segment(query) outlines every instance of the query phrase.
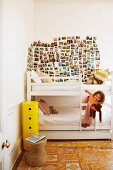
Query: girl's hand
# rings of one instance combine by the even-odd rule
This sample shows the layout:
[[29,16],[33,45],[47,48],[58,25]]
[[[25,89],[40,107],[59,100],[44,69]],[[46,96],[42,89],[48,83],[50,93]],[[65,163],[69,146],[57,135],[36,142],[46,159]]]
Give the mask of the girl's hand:
[[92,93],[90,91],[86,90],[84,91],[90,95],[92,95]]
[[91,106],[91,109],[95,111],[97,111],[95,107],[93,106]]

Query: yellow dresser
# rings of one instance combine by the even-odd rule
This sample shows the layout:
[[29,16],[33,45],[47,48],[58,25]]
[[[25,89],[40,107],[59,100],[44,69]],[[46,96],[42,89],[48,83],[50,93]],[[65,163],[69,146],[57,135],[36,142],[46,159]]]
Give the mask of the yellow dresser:
[[30,135],[34,133],[39,133],[39,125],[38,121],[39,123],[38,112],[38,102],[36,101],[26,101],[22,103],[22,122],[23,138],[23,147],[26,151],[27,149],[27,141],[26,143],[25,138],[30,137],[28,136],[32,136]]

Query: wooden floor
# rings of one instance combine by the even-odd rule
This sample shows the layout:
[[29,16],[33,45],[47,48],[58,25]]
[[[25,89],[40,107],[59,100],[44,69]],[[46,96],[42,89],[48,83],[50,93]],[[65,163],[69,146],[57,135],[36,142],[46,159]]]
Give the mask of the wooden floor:
[[84,141],[73,140],[69,141],[47,141],[46,145],[47,157],[47,161],[40,167],[35,167],[29,166],[25,163],[24,156],[25,151],[22,152],[19,158],[15,164],[12,170],[113,170],[113,141],[107,140],[88,140]]

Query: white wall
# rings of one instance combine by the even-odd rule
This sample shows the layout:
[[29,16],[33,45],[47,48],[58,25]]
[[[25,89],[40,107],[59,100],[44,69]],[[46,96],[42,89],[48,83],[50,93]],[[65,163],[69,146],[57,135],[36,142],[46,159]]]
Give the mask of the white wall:
[[9,162],[10,170],[11,168],[14,163],[21,149],[22,133],[22,128],[21,123],[22,125],[20,103],[24,101],[24,89],[25,79],[24,74],[26,70],[27,60],[27,56],[28,48],[33,41],[34,39],[34,1],[32,0],[3,0],[3,20],[2,24],[3,30],[3,41],[2,39],[3,45],[3,57],[4,61],[1,63],[4,65],[3,69],[5,70],[3,79],[4,85],[4,94],[5,98],[4,107],[6,111],[6,112],[2,113],[5,114],[6,118],[7,125],[6,130],[6,139],[10,142],[10,146],[8,150]]
[[26,69],[27,55],[27,50],[34,38],[34,5],[33,0],[9,0],[5,0],[4,5],[5,3],[5,16],[4,20],[6,21],[5,24],[4,38],[5,40],[5,54],[7,57],[7,61],[8,67],[7,65],[8,77],[8,108],[10,108],[16,105],[24,100],[24,87],[23,89],[24,83],[24,73]]
[[60,0],[62,1],[57,0],[51,1],[53,0],[36,0],[35,3],[36,12],[35,17],[35,34],[36,32],[35,40],[41,40],[46,42],[50,42],[54,37],[62,36],[77,35],[81,36],[81,38],[85,38],[88,35],[95,36],[97,37],[97,41],[101,56],[101,64],[102,68],[109,68],[113,70],[113,66],[111,61],[113,50],[112,45],[113,47],[113,32],[112,34],[113,26],[113,1],[111,0],[105,1],[107,0]]

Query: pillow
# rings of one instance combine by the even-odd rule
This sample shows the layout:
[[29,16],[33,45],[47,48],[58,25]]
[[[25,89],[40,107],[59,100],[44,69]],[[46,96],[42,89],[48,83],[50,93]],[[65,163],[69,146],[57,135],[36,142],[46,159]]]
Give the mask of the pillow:
[[42,79],[44,78],[41,79],[43,83],[49,83],[53,82],[53,81],[47,73],[44,73],[40,71],[39,70],[38,75],[42,77],[48,77],[45,79],[46,78]]
[[37,73],[33,70],[31,72],[31,76],[32,80],[36,82],[37,83],[42,83],[41,79],[39,78]]
[[45,101],[41,99],[39,101],[39,107],[41,110],[45,115],[49,115],[50,113],[50,111],[49,104]]

